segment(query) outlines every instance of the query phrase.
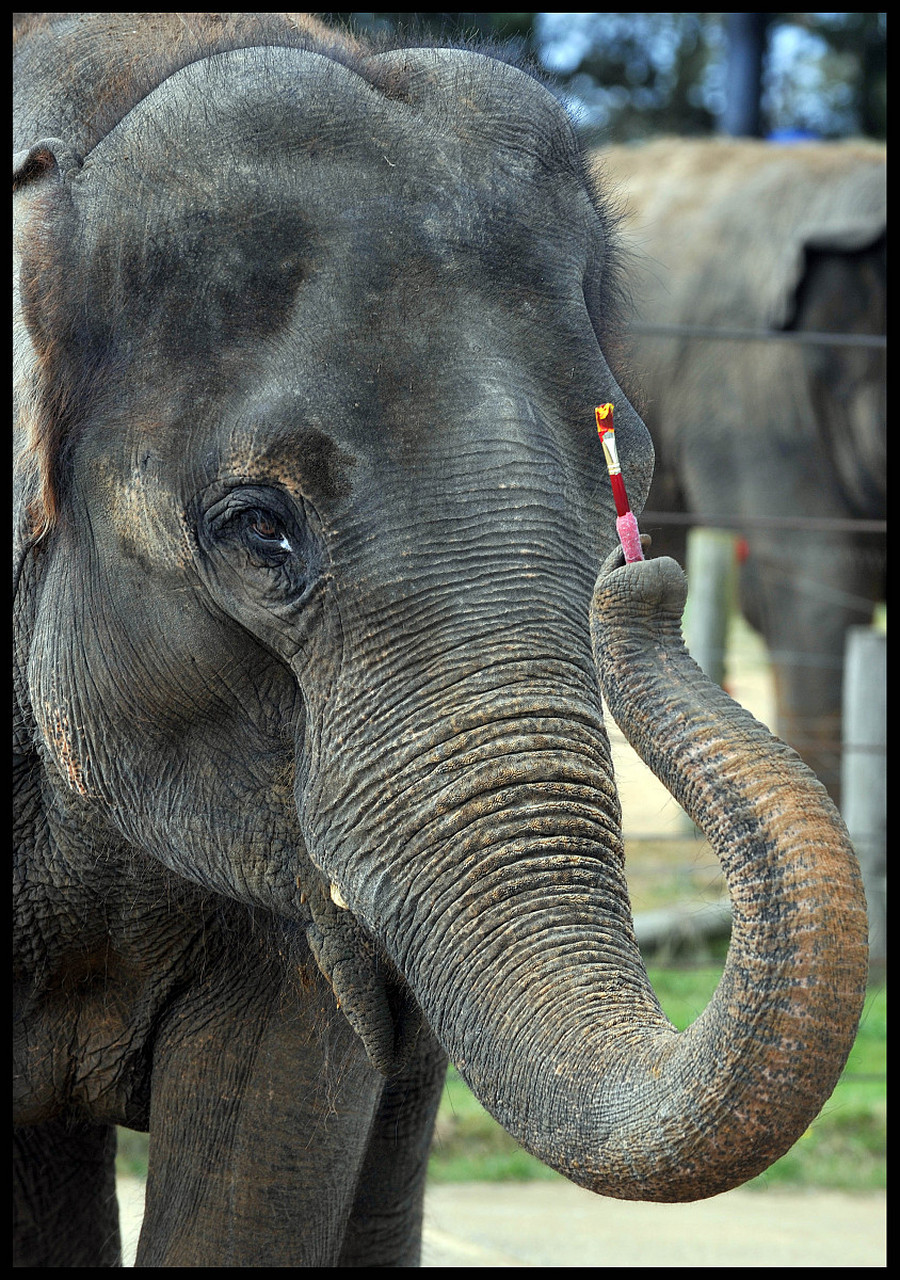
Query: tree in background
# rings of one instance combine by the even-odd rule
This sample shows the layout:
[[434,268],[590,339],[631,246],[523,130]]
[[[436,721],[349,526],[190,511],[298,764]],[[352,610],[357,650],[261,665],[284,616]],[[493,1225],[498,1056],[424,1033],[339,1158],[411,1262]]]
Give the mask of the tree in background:
[[664,133],[701,135],[719,132],[756,136],[802,134],[828,138],[861,135],[884,139],[886,128],[886,13],[659,13],[621,12],[587,13],[381,12],[324,14],[370,32],[381,30],[421,31],[454,39],[468,36],[517,42],[562,85],[590,142],[624,142]]

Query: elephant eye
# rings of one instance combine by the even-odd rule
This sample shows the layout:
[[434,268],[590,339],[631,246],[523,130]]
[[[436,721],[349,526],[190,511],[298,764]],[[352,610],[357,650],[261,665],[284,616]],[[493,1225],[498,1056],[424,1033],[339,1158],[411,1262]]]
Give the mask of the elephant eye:
[[218,553],[238,557],[237,564],[275,572],[268,586],[273,588],[278,582],[285,590],[294,588],[308,573],[309,540],[305,535],[302,511],[279,491],[258,486],[235,486],[216,496],[202,514],[199,528],[208,540],[208,547]]
[[245,525],[248,535],[260,548],[272,551],[282,551],[287,554],[291,553],[293,548],[282,525],[276,518],[261,510],[252,510],[247,513]]

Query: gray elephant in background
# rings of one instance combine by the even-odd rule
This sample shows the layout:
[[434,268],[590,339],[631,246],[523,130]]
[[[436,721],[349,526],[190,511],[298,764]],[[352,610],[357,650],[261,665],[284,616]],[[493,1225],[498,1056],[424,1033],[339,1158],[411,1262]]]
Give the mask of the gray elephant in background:
[[[633,254],[629,269],[637,320],[648,325],[693,325],[783,333],[792,331],[884,335],[886,300],[885,148],[877,143],[853,142],[780,145],[758,141],[661,139],[645,145],[611,148],[595,153],[596,170],[624,207],[623,235]],[[656,467],[647,512],[686,512],[725,517],[811,517],[862,520],[885,519],[885,352],[873,347],[725,341],[635,334],[632,356],[644,399],[642,408],[656,448]],[[846,628],[871,622],[874,604],[884,598],[885,549],[883,536],[848,529],[761,529],[748,523],[743,533],[740,593],[744,613],[769,646],[776,689],[777,732],[797,749],[838,800],[840,771],[842,665]],[[657,551],[684,556],[683,529],[645,525]]]
[[[593,406],[611,400],[628,491],[639,512],[653,472],[651,439],[617,382],[613,318],[620,287],[608,214],[559,100],[522,68],[473,49],[366,47],[292,14],[28,14],[16,47],[15,262],[15,1237],[17,1266],[118,1266],[120,1258],[114,1172],[115,1125],[150,1131],[149,1174],[137,1266],[417,1266],[429,1145],[449,1057],[485,1106],[530,1151],[580,1185],[613,1197],[675,1202],[714,1195],[763,1171],[805,1131],[833,1090],[854,1040],[867,982],[866,905],[849,836],[825,790],[801,760],[702,675],[679,640],[685,576],[668,557],[624,565]],[[723,977],[707,1009],[680,1035],[659,1007],[635,940],[602,692],[628,738],[711,838],[732,891],[734,926]]]

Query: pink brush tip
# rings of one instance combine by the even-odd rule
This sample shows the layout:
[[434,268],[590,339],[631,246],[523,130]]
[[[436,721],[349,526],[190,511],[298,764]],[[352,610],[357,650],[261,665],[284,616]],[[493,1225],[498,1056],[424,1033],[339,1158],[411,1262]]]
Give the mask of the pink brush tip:
[[616,528],[625,556],[626,563],[641,562],[644,558],[640,540],[640,534],[636,518],[632,511],[628,512],[616,518]]

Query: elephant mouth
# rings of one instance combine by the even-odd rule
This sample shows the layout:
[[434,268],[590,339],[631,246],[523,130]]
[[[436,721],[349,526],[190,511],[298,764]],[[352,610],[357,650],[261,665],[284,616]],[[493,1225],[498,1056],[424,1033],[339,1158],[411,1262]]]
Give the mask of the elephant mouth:
[[331,985],[337,1004],[361,1040],[373,1068],[388,1078],[400,1074],[410,1059],[425,1024],[423,1015],[406,981],[353,913],[337,884],[314,877],[304,894],[311,917],[306,929],[306,938],[318,966]]

